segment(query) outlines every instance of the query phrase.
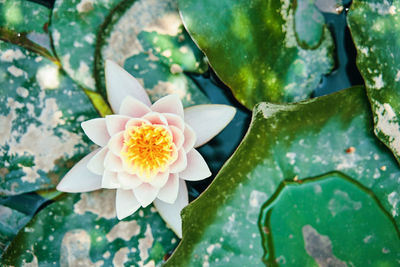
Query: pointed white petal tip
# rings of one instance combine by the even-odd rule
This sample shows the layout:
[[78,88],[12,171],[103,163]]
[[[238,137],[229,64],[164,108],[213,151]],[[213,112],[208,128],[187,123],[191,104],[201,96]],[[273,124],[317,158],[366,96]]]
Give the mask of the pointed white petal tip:
[[101,183],[102,177],[91,172],[87,167],[88,162],[92,159],[94,155],[98,153],[100,149],[92,152],[86,156],[77,163],[75,165],[63,178],[60,183],[56,187],[58,191],[65,192],[73,193],[82,192],[87,192],[97,190],[101,188]]
[[171,113],[179,116],[183,119],[184,113],[183,106],[181,101],[178,95],[176,94],[172,94],[161,98],[152,105],[151,109],[156,112],[163,113]]
[[119,111],[124,98],[129,95],[144,103],[145,105],[150,106],[151,104],[150,100],[146,92],[137,80],[125,70],[116,63],[110,60],[106,60],[105,65],[105,70],[106,88],[109,102],[114,112],[116,113]]
[[186,123],[191,126],[195,133],[197,138],[194,147],[198,147],[206,143],[222,131],[231,121],[234,117],[236,113],[236,108],[227,105],[213,104],[208,104],[206,105],[199,105],[187,108],[184,112],[184,118]]
[[86,135],[96,144],[102,147],[104,147],[107,143],[110,138],[110,136],[107,129],[105,118],[95,118],[97,119],[92,119],[81,123],[81,126]]
[[197,181],[202,180],[211,176],[211,171],[210,171],[208,166],[204,159],[201,155],[197,150],[193,148],[187,154],[187,167],[183,171],[179,173],[179,176],[183,179],[189,181]]
[[180,213],[184,207],[188,205],[188,193],[187,189],[186,184],[183,180],[179,180],[179,190],[178,195],[176,200],[173,204],[169,204],[158,199],[155,200],[154,203],[155,208],[157,209],[160,215],[164,220],[171,228],[179,238],[182,238],[182,221]]
[[129,190],[117,189],[116,200],[116,209],[117,217],[120,221],[121,220],[129,216],[135,212],[139,209],[141,205],[140,204],[137,200],[132,191],[133,190]]

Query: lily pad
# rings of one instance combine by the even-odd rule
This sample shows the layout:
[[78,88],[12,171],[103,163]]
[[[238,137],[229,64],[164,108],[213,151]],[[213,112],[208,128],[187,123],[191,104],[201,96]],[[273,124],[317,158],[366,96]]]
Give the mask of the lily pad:
[[129,7],[126,2],[120,4],[108,19],[108,23],[102,30],[96,56],[96,75],[98,87],[104,89],[104,59],[110,59],[118,63],[139,80],[147,91],[153,102],[166,94],[177,93],[183,102],[184,106],[209,103],[208,99],[197,85],[187,76],[187,72],[196,73],[203,73],[207,68],[202,52],[198,49],[184,29],[177,9],[177,0],[158,1],[150,0],[131,1]]
[[303,0],[297,1],[297,5],[291,0],[276,1],[272,0],[255,0],[250,3],[245,0],[223,0],[219,1],[209,0],[202,1],[192,0],[179,0],[179,8],[186,28],[199,47],[204,51],[211,65],[223,82],[231,88],[236,98],[250,110],[257,103],[262,101],[277,102],[291,102],[303,100],[310,96],[319,83],[323,74],[329,73],[333,66],[332,52],[333,44],[329,30],[325,27],[322,15],[314,5],[314,1]]
[[382,142],[384,142],[392,151],[399,162],[400,160],[400,63],[398,59],[400,55],[398,48],[400,44],[400,31],[397,26],[400,22],[400,1],[382,1],[366,0],[364,1],[354,0],[352,5],[348,14],[348,24],[357,49],[357,65],[365,81],[366,87],[374,115],[375,133]]
[[[344,267],[351,262],[353,266],[398,266],[396,260],[400,259],[399,233],[390,215],[382,209],[371,191],[361,186],[342,174],[338,172],[328,174],[321,177],[292,182],[284,182],[271,199],[263,206],[259,224],[261,233],[263,233],[263,241],[265,250],[264,261],[267,266],[271,266],[277,263],[282,266],[340,266]],[[292,220],[295,216],[297,220]]]
[[[374,136],[368,100],[363,87],[354,87],[328,96],[290,105],[281,105],[261,103],[255,107],[251,126],[245,138],[235,153],[221,170],[207,191],[183,210],[183,238],[180,245],[165,266],[229,265],[233,263],[239,266],[262,265],[264,252],[267,248],[262,246],[264,233],[260,231],[258,224],[265,203],[273,197],[282,181],[296,181],[300,183],[311,177],[322,176],[334,171],[349,178],[345,192],[353,199],[359,192],[359,185],[371,192],[371,196],[359,196],[365,199],[376,199],[379,203],[379,213],[370,214],[384,221],[389,219],[381,218],[383,214],[390,214],[394,222],[391,228],[371,228],[379,221],[367,220],[362,222],[367,226],[361,227],[359,232],[353,233],[354,237],[365,236],[372,234],[381,237],[398,230],[400,209],[400,185],[398,181],[400,169],[390,151]],[[351,238],[346,232],[332,230],[337,229],[331,223],[323,227],[312,226],[322,236],[329,234],[330,240],[341,240]],[[289,231],[298,224],[299,216],[297,212],[287,211],[281,231]],[[365,254],[362,246],[363,240],[357,240],[360,250],[354,251],[345,258],[337,257],[350,266],[351,257],[355,258]],[[342,210],[349,204],[345,201],[336,203],[335,209]],[[333,255],[341,255],[338,251],[346,247],[335,245]],[[309,257],[305,248],[302,253],[296,252],[297,257]],[[320,202],[309,202],[317,208]],[[393,251],[392,257],[398,258],[397,251]],[[361,231],[371,225],[369,232]],[[307,194],[306,189],[300,189],[302,194]],[[292,199],[292,205],[296,204],[297,199]],[[315,196],[303,197],[312,200]],[[376,202],[373,210],[378,210]]]
[[20,45],[31,49],[47,57],[52,58],[52,54],[50,44],[50,38],[47,30],[49,22],[51,10],[44,6],[30,1],[20,0],[7,0],[0,2],[0,38]]
[[96,44],[96,40],[97,32],[107,16],[111,11],[121,0],[84,0],[80,1],[74,0],[57,0],[54,5],[51,21],[50,29],[55,51],[62,64],[63,68],[71,78],[78,82],[83,87],[91,90],[95,90],[94,69],[94,56]]
[[0,148],[0,195],[12,195],[55,187],[61,177],[81,158],[90,152],[90,142],[85,136],[80,127],[80,122],[98,116],[88,98],[81,89],[76,86],[73,81],[62,73],[57,65],[45,58],[15,45],[0,41],[0,86]]
[[5,249],[8,245],[13,239],[21,228],[25,226],[31,219],[37,210],[37,209],[47,200],[35,194],[25,194],[11,197],[4,197],[0,198],[0,256],[2,255]]
[[1,259],[1,263],[7,265],[21,266],[27,263],[34,263],[40,266],[48,265],[77,266],[151,266],[159,265],[163,260],[164,255],[171,251],[177,244],[178,240],[171,230],[167,229],[164,222],[152,206],[141,210],[121,222],[115,216],[115,194],[113,189],[89,193],[79,194],[69,194],[40,211],[35,217],[17,236],[10,245]]

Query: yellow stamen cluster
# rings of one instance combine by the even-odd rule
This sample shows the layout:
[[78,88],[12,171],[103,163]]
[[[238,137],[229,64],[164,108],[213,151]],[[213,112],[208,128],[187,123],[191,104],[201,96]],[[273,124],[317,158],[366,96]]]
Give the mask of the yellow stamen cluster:
[[121,157],[127,167],[128,166],[132,173],[137,174],[142,177],[145,176],[148,180],[160,171],[165,171],[173,156],[173,139],[171,133],[166,129],[159,125],[153,125],[143,124],[140,126],[132,126],[125,130],[123,148],[121,153]]

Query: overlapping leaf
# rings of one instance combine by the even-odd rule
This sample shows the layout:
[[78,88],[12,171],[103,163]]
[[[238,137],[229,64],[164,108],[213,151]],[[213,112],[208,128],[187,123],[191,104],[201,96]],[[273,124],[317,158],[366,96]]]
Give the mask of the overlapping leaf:
[[314,1],[296,1],[286,0],[282,1],[264,0],[248,1],[224,0],[220,1],[208,0],[204,1],[188,0],[179,0],[179,8],[186,28],[200,48],[204,51],[214,69],[223,82],[231,88],[236,98],[243,104],[250,109],[257,103],[261,101],[278,102],[292,102],[308,98],[319,83],[322,75],[328,73],[332,68],[332,39],[329,32],[324,25],[324,18],[314,5]]
[[350,30],[357,48],[357,65],[365,81],[367,91],[374,115],[375,129],[376,134],[392,151],[399,162],[400,160],[400,62],[398,59],[400,55],[399,47],[400,43],[400,30],[398,26],[400,22],[400,1],[358,0],[354,0],[348,15],[348,19]]
[[[238,266],[263,265],[264,252],[274,255],[271,261],[302,266],[328,263],[329,258],[351,265],[354,261],[363,266],[369,265],[366,253],[373,251],[374,259],[393,267],[399,259],[400,253],[398,245],[399,239],[400,187],[398,180],[400,169],[386,147],[375,137],[367,98],[363,88],[357,86],[326,97],[290,105],[278,105],[262,103],[255,107],[251,127],[239,148],[218,175],[208,190],[183,211],[183,240],[165,266],[229,265],[233,263]],[[285,192],[275,193],[283,180],[294,181]],[[295,250],[282,250],[281,239],[294,243],[289,245]],[[272,217],[268,217],[268,209],[273,201],[277,208],[272,209]],[[306,179],[321,176],[317,182],[307,184]],[[339,225],[331,224],[339,218],[348,218]],[[272,241],[268,243],[264,242],[267,234]],[[347,252],[351,243],[352,253]],[[361,221],[363,226],[353,224]],[[268,220],[273,220],[269,229]]]
[[55,187],[59,180],[73,165],[78,160],[89,152],[89,141],[84,135],[80,127],[81,122],[90,118],[98,116],[90,101],[82,91],[67,77],[60,71],[59,67],[47,59],[12,44],[0,42],[0,82],[1,86],[0,93],[0,144],[0,195],[13,195],[42,189]]
[[178,12],[176,0],[161,1],[147,0],[138,0],[121,3],[108,19],[108,24],[103,26],[96,56],[96,76],[99,88],[104,88],[104,77],[103,72],[105,59],[110,59],[116,61],[141,82],[153,101],[167,94],[175,93],[179,95],[185,107],[195,104],[209,103],[209,101],[198,86],[185,72],[202,73],[208,68],[203,59],[203,55],[194,44],[184,29]]
[[44,266],[54,265],[69,266],[149,266],[160,265],[165,255],[171,251],[177,244],[177,239],[171,230],[167,229],[164,222],[155,210],[149,207],[141,210],[121,222],[115,216],[115,190],[106,190],[80,194],[68,194],[39,212],[35,217],[17,236],[10,245],[0,262],[7,265],[21,266],[28,263]]

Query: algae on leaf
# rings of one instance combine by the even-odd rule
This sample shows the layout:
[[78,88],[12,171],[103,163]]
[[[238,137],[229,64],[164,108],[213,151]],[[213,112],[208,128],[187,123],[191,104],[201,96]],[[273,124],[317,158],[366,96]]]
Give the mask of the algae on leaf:
[[400,64],[399,58],[400,52],[398,48],[400,45],[400,30],[398,26],[400,22],[400,1],[361,0],[354,0],[350,9],[348,16],[349,27],[357,49],[357,66],[363,76],[374,116],[375,132],[379,139],[391,149],[398,161],[400,161]]
[[[400,208],[395,200],[399,198],[400,185],[398,181],[400,169],[391,153],[374,135],[368,100],[363,87],[354,87],[331,95],[295,104],[281,105],[262,103],[255,106],[252,123],[246,136],[236,152],[221,170],[207,191],[183,210],[183,240],[165,266],[234,264],[240,266],[263,266],[264,252],[275,250],[274,258],[270,260],[302,267],[305,260],[314,267],[323,259],[319,258],[313,248],[322,242],[327,253],[350,266],[352,262],[361,262],[361,266],[368,266],[368,259],[362,256],[373,250],[377,258],[392,265],[400,259],[399,246],[393,245],[399,243]],[[262,227],[268,214],[266,207],[273,202],[284,207],[273,212],[273,228]],[[296,248],[290,256],[282,252],[279,233],[286,233],[285,240],[295,239],[297,243],[288,245]],[[296,190],[296,196],[285,201],[285,195],[277,192],[282,181],[292,181],[283,192]],[[344,218],[350,220],[335,228],[327,219]],[[266,233],[271,237],[269,248],[264,241]],[[307,183],[308,178],[321,177],[317,182]],[[366,225],[360,227],[352,223],[360,221]],[[370,234],[376,242],[368,243]],[[347,231],[335,231],[337,227]],[[369,209],[377,212],[364,212]]]

